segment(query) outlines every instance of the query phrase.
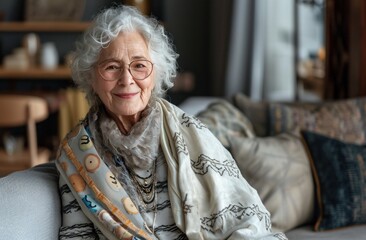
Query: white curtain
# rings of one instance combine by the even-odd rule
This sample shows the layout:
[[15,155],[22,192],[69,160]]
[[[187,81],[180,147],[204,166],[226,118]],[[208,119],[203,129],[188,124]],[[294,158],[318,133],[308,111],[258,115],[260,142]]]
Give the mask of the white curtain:
[[234,1],[232,7],[233,11],[232,12],[231,27],[228,53],[227,68],[225,79],[226,79],[225,96],[229,97],[235,94],[240,89],[246,89],[250,88],[250,84],[248,81],[250,70],[250,66],[248,57],[252,54],[251,50],[252,42],[255,37],[252,33],[259,32],[253,29],[253,19],[252,12],[254,4],[251,0],[242,0],[240,1]]
[[232,12],[231,27],[224,88],[226,97],[230,97],[239,91],[244,93],[254,100],[293,100],[295,95],[295,82],[293,58],[293,28],[293,0],[233,0],[232,5]]

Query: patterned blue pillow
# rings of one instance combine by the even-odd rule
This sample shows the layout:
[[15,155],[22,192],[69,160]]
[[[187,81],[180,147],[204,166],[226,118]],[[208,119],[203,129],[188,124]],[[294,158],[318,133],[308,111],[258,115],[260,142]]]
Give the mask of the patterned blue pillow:
[[310,154],[310,160],[316,187],[317,198],[319,206],[319,213],[314,228],[317,231],[328,230],[358,224],[366,224],[366,145],[362,145],[352,144],[344,142],[308,131],[303,131],[302,134]]

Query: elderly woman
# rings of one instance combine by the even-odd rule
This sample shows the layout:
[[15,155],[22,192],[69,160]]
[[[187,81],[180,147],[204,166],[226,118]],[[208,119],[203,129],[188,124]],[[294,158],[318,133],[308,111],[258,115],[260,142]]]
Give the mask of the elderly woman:
[[78,44],[72,64],[73,79],[80,88],[85,91],[91,107],[86,117],[66,137],[61,144],[56,163],[60,176],[60,189],[63,205],[63,224],[60,230],[60,239],[78,238],[89,239],[287,239],[282,233],[272,233],[270,215],[263,205],[255,190],[251,188],[242,176],[232,157],[220,143],[198,119],[188,115],[162,98],[166,90],[172,86],[172,80],[176,73],[176,54],[162,26],[155,20],[143,16],[136,10],[130,7],[117,7],[101,12]]

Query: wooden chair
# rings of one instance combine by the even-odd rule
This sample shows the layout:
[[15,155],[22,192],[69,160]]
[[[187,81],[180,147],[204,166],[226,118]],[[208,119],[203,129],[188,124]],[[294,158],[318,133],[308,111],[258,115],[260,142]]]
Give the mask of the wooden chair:
[[22,95],[0,94],[0,127],[3,128],[26,126],[27,132],[27,147],[21,152],[16,152],[13,154],[9,154],[3,149],[0,150],[0,176],[3,176],[14,171],[23,170],[39,164],[49,162],[50,151],[45,148],[39,148],[37,142],[36,123],[46,119],[48,116],[48,108],[46,100],[39,97]]

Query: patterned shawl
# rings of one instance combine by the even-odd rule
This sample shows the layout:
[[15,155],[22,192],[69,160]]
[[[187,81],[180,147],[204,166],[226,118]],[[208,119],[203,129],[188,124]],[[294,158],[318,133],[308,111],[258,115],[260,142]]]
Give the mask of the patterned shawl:
[[[158,99],[157,104],[161,111],[162,117],[161,145],[168,165],[168,183],[169,195],[176,225],[186,234],[189,239],[267,239],[287,239],[283,233],[272,233],[270,215],[262,203],[257,193],[242,176],[232,156],[203,124],[196,118],[188,115],[175,106],[162,99]],[[145,227],[143,219],[126,192],[100,157],[93,144],[89,134],[81,123],[64,140],[61,145],[56,164],[60,173],[60,182],[66,182],[85,215],[107,239],[157,239]]]

